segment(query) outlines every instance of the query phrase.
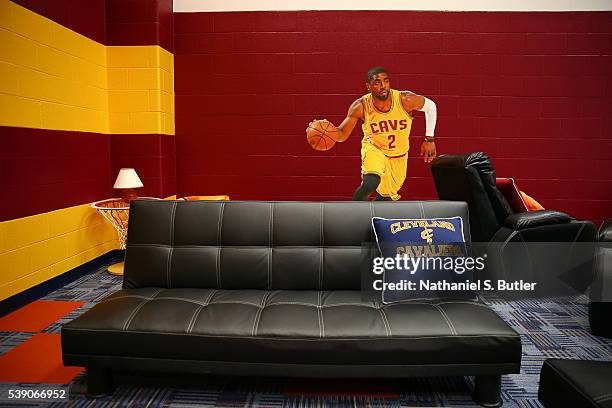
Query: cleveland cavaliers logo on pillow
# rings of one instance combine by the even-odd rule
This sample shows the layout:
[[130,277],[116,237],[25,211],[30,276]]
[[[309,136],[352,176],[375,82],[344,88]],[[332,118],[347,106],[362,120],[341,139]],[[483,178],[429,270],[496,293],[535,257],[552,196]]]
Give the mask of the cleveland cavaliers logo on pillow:
[[[383,292],[383,302],[387,303],[406,299],[425,298],[436,298],[442,296],[454,296],[458,294],[447,291],[430,290],[429,287],[439,287],[430,283],[464,281],[468,278],[463,271],[455,269],[456,259],[467,257],[467,250],[463,230],[463,223],[461,217],[430,219],[387,219],[373,216],[372,222],[378,246],[382,257],[397,259],[397,266],[384,271],[384,282],[391,285],[385,285]],[[394,286],[393,290],[387,289]]]

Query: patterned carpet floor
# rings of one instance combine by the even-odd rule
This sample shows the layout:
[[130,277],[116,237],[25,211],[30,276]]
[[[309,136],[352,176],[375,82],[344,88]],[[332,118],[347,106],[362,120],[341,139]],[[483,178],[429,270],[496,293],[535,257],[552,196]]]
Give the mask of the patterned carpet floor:
[[[118,386],[114,394],[96,400],[85,397],[85,372],[79,372],[68,385],[46,383],[0,382],[0,407],[253,407],[272,408],[276,407],[317,408],[328,406],[347,407],[475,407],[469,395],[472,385],[472,379],[460,377],[416,379],[341,381],[321,381],[274,378],[221,377],[185,375],[166,376],[134,372],[122,374],[117,380]],[[504,407],[540,407],[537,398],[539,372],[544,360],[549,357],[612,361],[612,340],[593,336],[588,332],[587,297],[581,296],[573,298],[509,301],[491,298],[487,299],[492,308],[521,335],[523,352],[521,374],[503,376],[502,390]],[[77,308],[47,326],[38,333],[25,331],[0,331],[0,361],[10,350],[43,333],[59,335],[61,326],[89,309],[98,301],[120,288],[122,279],[108,274],[101,268],[44,297],[44,301],[80,302]],[[9,390],[64,390],[66,399],[9,399]]]

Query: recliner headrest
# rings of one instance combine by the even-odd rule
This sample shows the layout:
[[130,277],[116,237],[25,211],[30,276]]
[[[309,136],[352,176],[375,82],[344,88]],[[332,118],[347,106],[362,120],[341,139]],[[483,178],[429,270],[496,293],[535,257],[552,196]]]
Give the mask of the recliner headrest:
[[438,167],[438,166],[445,167],[474,167],[479,171],[494,171],[490,158],[483,152],[473,152],[462,155],[458,155],[444,154],[435,159],[431,166]]

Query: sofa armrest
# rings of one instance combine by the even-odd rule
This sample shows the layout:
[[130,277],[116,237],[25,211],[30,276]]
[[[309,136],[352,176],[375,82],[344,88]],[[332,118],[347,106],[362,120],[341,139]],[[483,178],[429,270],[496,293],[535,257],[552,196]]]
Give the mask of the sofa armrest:
[[549,225],[569,223],[572,219],[566,214],[561,212],[550,210],[539,210],[541,211],[536,211],[512,214],[505,219],[504,224],[505,226],[514,230],[520,230],[528,228],[532,228],[540,226]]

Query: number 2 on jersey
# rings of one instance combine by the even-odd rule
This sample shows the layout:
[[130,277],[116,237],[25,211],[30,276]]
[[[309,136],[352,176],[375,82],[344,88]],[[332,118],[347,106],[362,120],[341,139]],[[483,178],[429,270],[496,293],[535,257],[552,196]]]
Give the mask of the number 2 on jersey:
[[395,141],[395,135],[393,134],[388,136],[389,141],[388,148],[391,149],[395,148],[396,147],[394,143]]

